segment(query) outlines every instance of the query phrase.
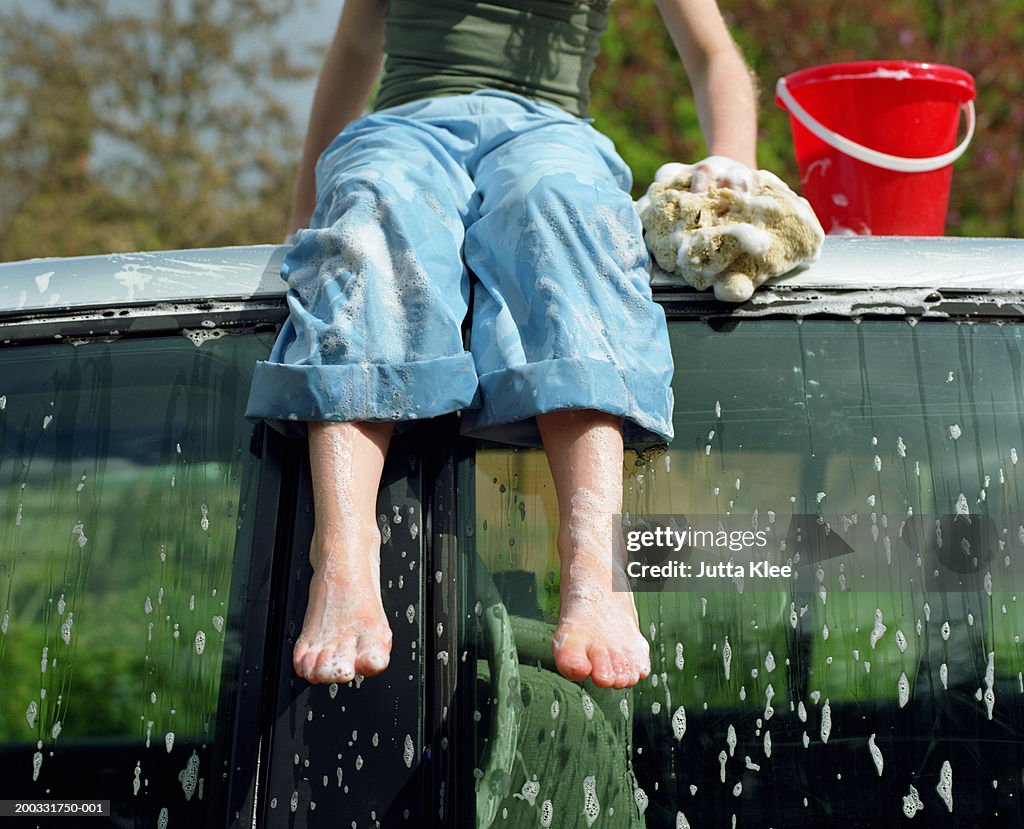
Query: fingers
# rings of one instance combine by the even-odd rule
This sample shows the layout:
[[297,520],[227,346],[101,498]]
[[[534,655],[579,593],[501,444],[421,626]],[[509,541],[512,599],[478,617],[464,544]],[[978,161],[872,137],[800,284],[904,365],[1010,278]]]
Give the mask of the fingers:
[[694,165],[690,188],[692,192],[705,192],[714,184],[747,193],[756,191],[761,185],[760,173],[746,165],[723,156],[710,156]]

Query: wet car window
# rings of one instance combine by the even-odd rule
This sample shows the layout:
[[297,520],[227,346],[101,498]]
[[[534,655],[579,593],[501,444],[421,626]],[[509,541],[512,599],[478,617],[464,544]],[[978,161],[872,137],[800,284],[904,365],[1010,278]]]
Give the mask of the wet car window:
[[234,693],[242,585],[231,578],[256,462],[248,449],[253,427],[242,418],[252,365],[270,349],[264,335],[205,337],[194,336],[70,344],[23,345],[0,350],[0,619],[0,760],[7,798],[109,798],[119,825],[222,825],[226,715],[223,702]]
[[[1024,448],[1024,331],[1013,324],[816,319],[739,321],[720,328],[697,321],[671,325],[675,358],[675,439],[667,450],[628,455],[623,480],[626,515],[721,516],[753,531],[770,528],[772,560],[796,565],[794,578],[758,581],[750,574],[651,585],[636,594],[642,630],[650,639],[654,672],[631,691],[608,691],[566,682],[554,672],[549,643],[558,608],[557,508],[545,459],[539,451],[479,445],[471,468],[477,517],[468,531],[469,640],[473,646],[474,779],[476,826],[746,826],[899,825],[911,818],[968,825],[1019,825],[1022,819],[1023,611],[1017,590],[1024,544],[1020,497]],[[825,544],[846,542],[819,560],[810,557],[806,534]]]

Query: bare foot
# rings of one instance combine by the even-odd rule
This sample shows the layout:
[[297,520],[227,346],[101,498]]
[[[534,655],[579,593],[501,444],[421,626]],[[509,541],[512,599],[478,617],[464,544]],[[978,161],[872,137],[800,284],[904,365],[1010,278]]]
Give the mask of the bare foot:
[[567,578],[563,565],[559,622],[551,644],[558,672],[571,681],[582,681],[589,676],[597,687],[622,689],[633,686],[650,674],[649,644],[640,631],[632,593],[611,591],[609,561],[582,554],[575,556]]
[[612,516],[595,510],[595,494],[582,489],[572,498],[572,510],[567,527],[559,532],[559,547],[562,564],[559,622],[552,643],[554,658],[560,674],[573,681],[581,681],[589,676],[598,687],[624,688],[633,686],[650,674],[649,644],[640,631],[637,612],[622,565],[622,546],[614,544]]
[[310,584],[309,597],[302,630],[293,652],[293,667],[299,676],[314,684],[345,683],[354,679],[356,675],[371,676],[381,673],[389,664],[392,636],[382,604],[380,590],[380,534],[374,526],[355,539],[351,536],[326,540],[315,534],[310,555],[314,571]]

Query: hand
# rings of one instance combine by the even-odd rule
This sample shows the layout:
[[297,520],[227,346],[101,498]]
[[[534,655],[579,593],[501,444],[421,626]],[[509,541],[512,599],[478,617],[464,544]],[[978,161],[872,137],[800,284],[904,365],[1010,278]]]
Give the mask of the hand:
[[713,155],[693,165],[693,173],[690,187],[691,191],[697,193],[706,192],[712,184],[747,193],[754,193],[763,185],[759,171],[725,156]]

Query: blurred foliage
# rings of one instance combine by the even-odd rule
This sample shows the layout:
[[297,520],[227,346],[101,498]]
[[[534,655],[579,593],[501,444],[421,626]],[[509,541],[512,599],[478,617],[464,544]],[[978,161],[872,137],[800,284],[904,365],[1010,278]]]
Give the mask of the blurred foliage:
[[[804,3],[785,3],[778,0],[719,0],[719,5],[761,85],[759,164],[780,174],[792,186],[799,182],[787,115],[772,102],[775,79],[801,68],[847,60],[896,59],[938,62],[961,67],[976,77],[978,126],[973,145],[955,167],[947,230],[949,235],[1024,236],[1024,74],[1018,69],[1024,46],[1024,21],[1019,0],[977,0],[968,4],[947,0],[860,0],[810,0]],[[634,171],[638,193],[651,181],[655,168],[667,160],[695,160],[706,155],[685,76],[657,14],[654,0],[618,0],[595,77],[591,110],[597,125],[611,136]]]
[[279,241],[286,219],[299,136],[282,98],[286,82],[309,76],[313,67],[297,63],[273,37],[274,29],[296,5],[288,0],[156,0],[130,4],[107,0],[42,0],[27,12],[7,6],[0,14],[0,182],[0,260],[143,249],[177,248]]
[[[39,0],[30,12],[0,10],[0,260],[127,250],[179,248],[278,241],[285,225],[300,136],[283,101],[287,81],[310,77],[318,56],[308,49],[301,66],[274,36],[293,4],[287,0],[151,0],[133,5],[110,0]],[[973,145],[955,170],[947,233],[958,235],[1024,236],[1024,176],[1021,157],[1024,134],[1024,76],[1017,66],[1024,47],[1024,20],[1018,0],[917,0],[785,3],[774,0],[720,0],[720,5],[761,85],[759,163],[797,184],[787,115],[771,101],[775,79],[799,68],[852,59],[891,58],[935,61],[963,67],[978,83],[978,130]],[[592,113],[634,170],[639,193],[662,162],[701,158],[705,152],[687,82],[652,0],[617,0],[594,82]]]

